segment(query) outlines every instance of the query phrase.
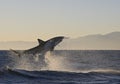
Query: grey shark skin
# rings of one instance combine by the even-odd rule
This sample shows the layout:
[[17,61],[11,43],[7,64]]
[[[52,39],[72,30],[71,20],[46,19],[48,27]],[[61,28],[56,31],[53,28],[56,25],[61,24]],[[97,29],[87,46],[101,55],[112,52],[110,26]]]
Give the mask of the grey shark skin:
[[58,36],[60,37],[55,37],[50,39],[46,41],[44,41],[40,39],[38,39],[39,45],[30,49],[22,51],[23,52],[19,52],[15,50],[10,49],[12,50],[10,51],[12,51],[20,57],[21,55],[26,54],[33,54],[31,55],[39,54],[43,54],[43,56],[46,52],[51,51],[53,51],[56,45],[57,45],[65,38],[62,36]]

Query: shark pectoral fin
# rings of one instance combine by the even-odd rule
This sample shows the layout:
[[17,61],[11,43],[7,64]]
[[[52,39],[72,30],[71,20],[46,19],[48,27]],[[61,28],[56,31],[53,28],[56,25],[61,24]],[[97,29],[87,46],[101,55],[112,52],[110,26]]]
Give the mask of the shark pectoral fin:
[[49,50],[52,51],[53,51],[55,47],[56,46],[51,46],[53,47]]
[[19,53],[18,55],[19,59],[21,56]]

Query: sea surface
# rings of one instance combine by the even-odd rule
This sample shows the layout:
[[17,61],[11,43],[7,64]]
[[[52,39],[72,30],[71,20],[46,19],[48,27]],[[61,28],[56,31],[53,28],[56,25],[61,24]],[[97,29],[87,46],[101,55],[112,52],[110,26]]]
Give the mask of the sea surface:
[[50,53],[51,52],[46,53],[44,60],[43,57],[39,54],[34,56],[32,55],[24,55],[20,57],[19,57],[12,52],[10,51],[1,50],[0,53],[0,84],[120,84],[120,50],[55,50],[54,52]]

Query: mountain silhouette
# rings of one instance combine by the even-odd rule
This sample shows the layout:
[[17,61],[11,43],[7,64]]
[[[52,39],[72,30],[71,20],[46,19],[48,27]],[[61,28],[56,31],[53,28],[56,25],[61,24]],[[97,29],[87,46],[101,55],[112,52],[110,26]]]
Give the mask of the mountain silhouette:
[[63,49],[67,48],[68,49],[75,49],[88,50],[92,50],[90,49],[94,50],[98,49],[96,50],[119,50],[120,48],[120,32],[113,32],[111,33],[106,34],[104,35],[100,34],[90,35],[85,36],[74,39],[69,39],[64,41],[64,43],[62,43]]

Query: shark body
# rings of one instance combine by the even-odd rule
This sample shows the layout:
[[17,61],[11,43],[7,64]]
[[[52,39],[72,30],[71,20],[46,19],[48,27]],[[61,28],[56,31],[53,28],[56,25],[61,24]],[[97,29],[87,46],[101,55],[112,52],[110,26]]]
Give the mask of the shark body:
[[62,36],[57,36],[59,37],[55,37],[50,39],[46,41],[40,40],[42,39],[37,39],[39,44],[39,45],[27,50],[24,50],[21,52],[14,50],[11,49],[11,51],[12,51],[20,57],[21,55],[26,54],[30,54],[34,55],[39,54],[43,54],[43,56],[46,52],[51,51],[53,51],[56,45],[57,45],[65,38]]

